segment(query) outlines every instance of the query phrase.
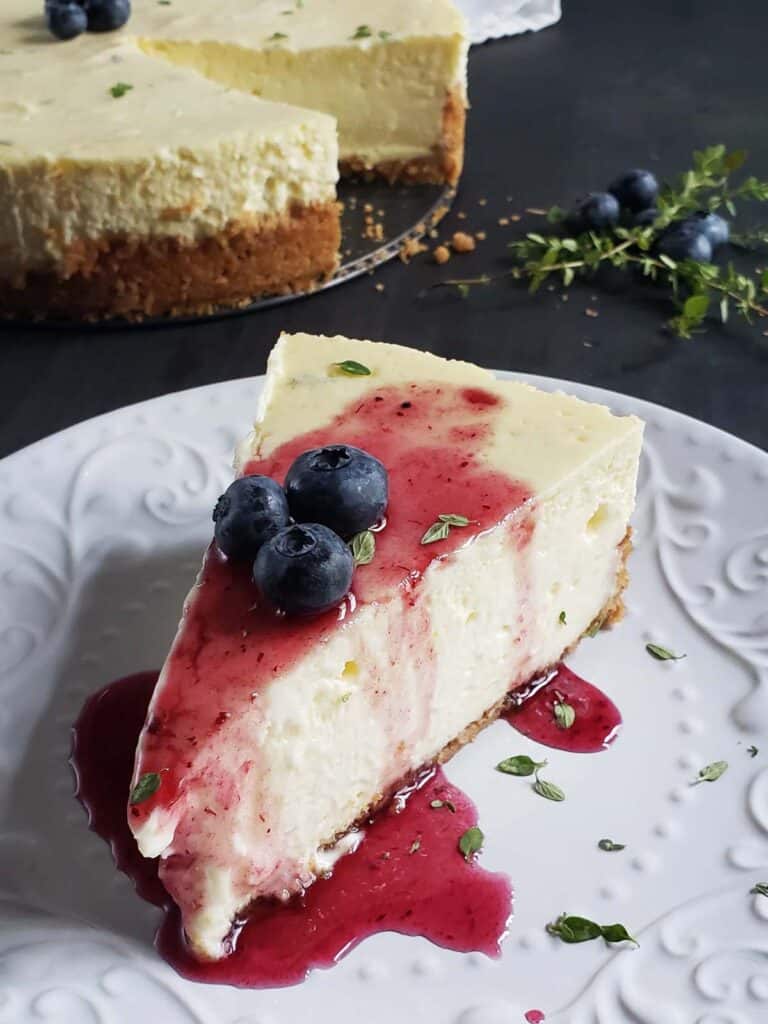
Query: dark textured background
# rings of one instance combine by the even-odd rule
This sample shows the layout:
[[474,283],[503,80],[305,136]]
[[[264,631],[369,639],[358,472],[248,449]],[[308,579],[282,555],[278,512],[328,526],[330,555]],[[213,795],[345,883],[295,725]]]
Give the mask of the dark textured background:
[[[489,233],[476,252],[439,269],[423,255],[407,267],[396,261],[368,277],[301,301],[259,313],[195,325],[124,331],[51,332],[0,326],[0,456],[89,416],[166,392],[263,371],[267,354],[280,329],[346,334],[403,343],[497,367],[545,374],[603,386],[674,407],[768,448],[768,321],[754,327],[712,325],[707,333],[685,343],[658,329],[667,307],[653,294],[604,295],[587,288],[574,289],[567,304],[545,291],[535,297],[504,281],[476,291],[465,301],[446,290],[425,291],[442,277],[500,271],[507,241],[542,224],[541,218],[527,217],[518,224],[500,228],[498,218],[531,207],[568,203],[578,192],[601,187],[621,169],[644,164],[664,176],[688,166],[691,149],[718,142],[750,150],[749,170],[768,177],[767,93],[765,68],[768,10],[764,0],[646,0],[641,4],[622,4],[612,0],[566,0],[563,23],[544,32],[476,47],[471,55],[468,159],[460,195],[442,233],[462,227]],[[585,316],[587,306],[599,310],[597,319]],[[383,294],[374,290],[374,280],[385,285]]]

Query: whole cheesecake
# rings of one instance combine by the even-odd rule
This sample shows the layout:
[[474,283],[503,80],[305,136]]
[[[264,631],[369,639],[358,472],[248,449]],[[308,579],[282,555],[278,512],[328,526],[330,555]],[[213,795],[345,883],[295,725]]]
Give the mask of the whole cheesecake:
[[643,423],[571,397],[499,380],[478,367],[383,343],[298,335],[282,337],[272,353],[256,426],[237,454],[237,473],[265,475],[282,484],[298,455],[320,446],[356,446],[380,460],[389,476],[389,498],[385,516],[343,602],[316,617],[273,614],[253,582],[251,564],[232,561],[212,543],[184,609],[182,621],[155,690],[137,750],[128,821],[144,857],[160,857],[160,878],[179,906],[190,946],[200,958],[219,959],[232,949],[233,923],[255,899],[286,899],[301,891],[360,839],[354,827],[426,767],[445,760],[499,714],[511,693],[537,679],[585,634],[620,617]]
[[46,31],[41,0],[3,0],[0,16],[0,314],[89,318],[206,312],[218,306],[243,304],[256,296],[306,290],[331,275],[337,266],[340,234],[335,188],[339,171],[383,176],[391,182],[457,182],[463,161],[467,44],[464,20],[449,0],[382,0],[362,6],[349,0],[195,0],[163,5],[151,0],[134,0],[132,20],[117,33],[89,33],[63,43]]

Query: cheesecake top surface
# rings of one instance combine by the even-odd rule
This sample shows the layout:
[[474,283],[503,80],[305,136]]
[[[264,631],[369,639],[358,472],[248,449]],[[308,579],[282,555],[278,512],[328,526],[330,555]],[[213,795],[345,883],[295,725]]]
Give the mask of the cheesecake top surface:
[[139,0],[135,5],[135,15],[127,27],[134,33],[160,39],[206,42],[212,41],[251,48],[278,46],[294,50],[352,46],[365,48],[392,40],[466,34],[466,23],[463,16],[450,0],[377,0],[363,4],[356,0],[216,0],[196,0],[160,6],[150,0]]
[[47,158],[100,159],[139,158],[167,147],[205,148],[225,136],[260,133],[266,136],[308,123],[332,135],[335,121],[327,115],[256,98],[218,85],[197,73],[143,52],[142,45],[165,41],[232,45],[244,50],[277,48],[302,50],[332,47],[366,49],[397,40],[463,34],[464,19],[449,0],[398,0],[364,5],[347,0],[219,0],[191,0],[163,5],[151,0],[135,0],[132,18],[123,29],[109,33],[87,33],[71,41],[58,41],[46,30],[41,3],[34,0],[3,0],[0,16],[0,166],[28,160],[31,154]]
[[328,115],[279,103],[268,102],[221,86],[192,71],[144,54],[129,31],[131,23],[122,30],[105,34],[88,33],[67,42],[56,41],[46,29],[39,5],[23,0],[4,0],[0,21],[0,166],[29,162],[29,158],[110,161],[143,157],[191,146],[196,152],[215,147],[224,138],[262,137],[266,141],[278,134],[302,130],[305,126],[334,138],[336,121]]
[[[413,386],[424,394],[425,405],[432,401],[433,410],[425,409],[424,442],[429,443],[430,417],[437,427],[438,406],[447,402],[450,393],[461,407],[451,410],[466,426],[467,436],[454,435],[456,444],[469,440],[478,457],[490,468],[524,482],[532,494],[546,492],[609,445],[643,429],[641,421],[635,416],[615,416],[607,407],[558,392],[547,393],[521,382],[499,380],[489,371],[467,362],[444,359],[421,351],[387,343],[299,334],[281,336],[270,357],[269,370],[254,431],[238,451],[238,466],[242,468],[250,458],[266,458],[297,435],[310,432],[334,421],[344,407],[353,410],[383,393]],[[370,370],[370,375],[345,375],[334,365],[345,360],[358,361]],[[480,429],[472,436],[473,425]]]

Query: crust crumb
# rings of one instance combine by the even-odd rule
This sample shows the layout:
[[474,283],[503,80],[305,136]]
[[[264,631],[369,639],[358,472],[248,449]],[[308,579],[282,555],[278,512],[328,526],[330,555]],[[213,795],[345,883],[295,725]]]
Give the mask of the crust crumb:
[[427,251],[428,247],[421,242],[418,238],[410,238],[400,247],[399,257],[402,262],[407,264],[415,256]]
[[476,247],[475,239],[470,235],[464,232],[455,232],[452,237],[451,244],[454,251],[458,253],[464,253],[473,251]]
[[449,261],[451,257],[451,253],[448,247],[444,245],[438,245],[433,252],[433,257],[435,262],[440,265],[444,264]]

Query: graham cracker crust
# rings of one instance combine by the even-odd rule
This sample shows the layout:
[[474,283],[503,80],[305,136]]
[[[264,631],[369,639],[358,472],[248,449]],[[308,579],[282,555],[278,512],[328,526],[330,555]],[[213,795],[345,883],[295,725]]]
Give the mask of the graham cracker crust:
[[442,141],[434,147],[431,154],[406,161],[399,160],[383,161],[372,166],[362,159],[354,156],[340,161],[341,176],[369,179],[382,178],[390,184],[457,184],[463,168],[466,113],[466,104],[462,91],[455,89],[447,93],[443,109]]
[[206,314],[221,306],[241,306],[264,294],[276,295],[309,290],[332,275],[337,266],[340,241],[339,205],[334,201],[310,205],[294,204],[284,215],[248,223],[232,222],[218,235],[194,241],[172,236],[144,238],[122,237],[80,241],[70,246],[60,272],[30,272],[20,280],[0,280],[0,313],[41,318],[93,320],[117,316],[135,320],[148,316]]

